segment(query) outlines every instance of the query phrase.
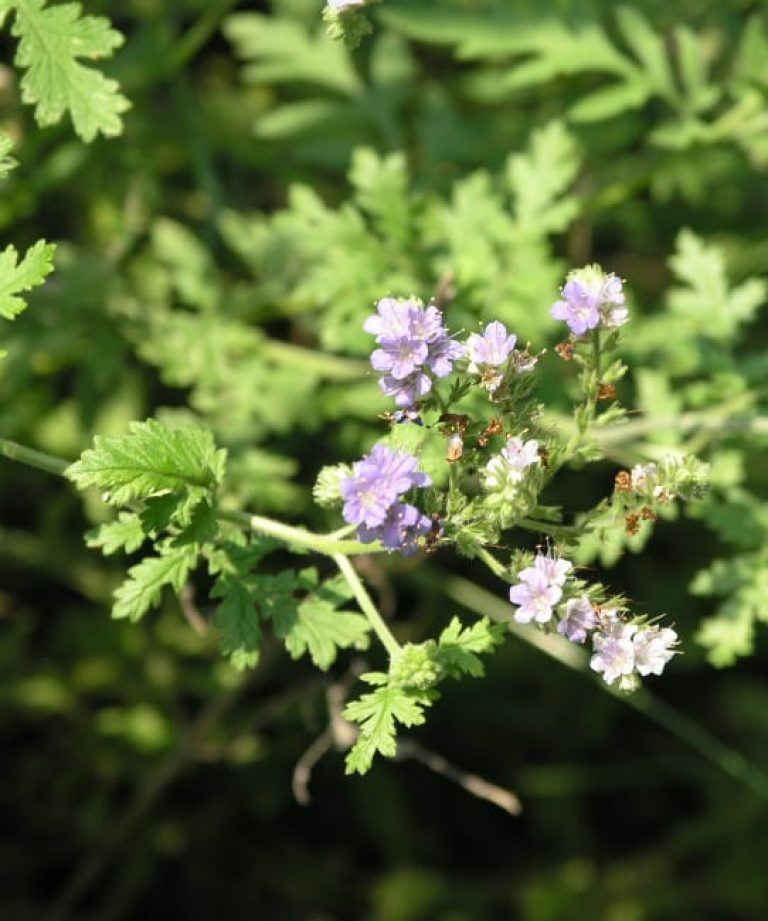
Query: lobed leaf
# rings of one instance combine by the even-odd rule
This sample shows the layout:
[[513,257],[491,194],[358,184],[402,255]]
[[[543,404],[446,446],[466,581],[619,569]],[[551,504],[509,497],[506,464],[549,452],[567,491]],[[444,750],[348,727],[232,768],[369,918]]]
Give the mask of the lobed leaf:
[[26,308],[27,304],[19,295],[41,284],[53,268],[53,255],[56,247],[41,240],[28,249],[20,261],[18,261],[18,253],[14,246],[9,245],[0,254],[0,316],[11,320]]
[[170,585],[178,594],[182,589],[197,560],[197,548],[185,546],[180,548],[166,548],[161,551],[161,555],[147,558],[129,569],[127,579],[115,592],[112,616],[116,619],[127,618],[134,622],[139,620],[153,607],[159,603],[163,587]]
[[344,711],[344,718],[360,724],[360,735],[346,757],[346,774],[365,774],[370,768],[374,757],[378,753],[386,757],[394,757],[397,749],[396,739],[397,723],[409,727],[423,724],[425,720],[424,709],[430,706],[435,697],[435,691],[420,691],[384,684],[365,694],[359,699],[348,704]]
[[28,71],[21,80],[22,100],[35,106],[35,116],[39,125],[45,126],[57,123],[65,112],[69,112],[76,132],[84,141],[92,141],[98,133],[113,136],[121,134],[123,125],[120,115],[129,108],[129,101],[120,93],[118,83],[90,67],[83,65],[79,59],[97,59],[109,56],[123,43],[123,36],[103,17],[82,16],[79,3],[65,3],[50,7],[45,5],[45,0],[1,0],[0,5],[0,18],[12,8],[16,15],[11,33],[20,39],[15,62]]
[[216,449],[211,433],[194,425],[171,430],[155,420],[151,420],[131,423],[128,434],[119,436],[96,436],[93,448],[85,451],[79,460],[68,468],[67,474],[80,489],[95,487],[105,492],[110,503],[119,505],[169,492],[188,491],[199,496],[212,489],[223,479],[225,452]]

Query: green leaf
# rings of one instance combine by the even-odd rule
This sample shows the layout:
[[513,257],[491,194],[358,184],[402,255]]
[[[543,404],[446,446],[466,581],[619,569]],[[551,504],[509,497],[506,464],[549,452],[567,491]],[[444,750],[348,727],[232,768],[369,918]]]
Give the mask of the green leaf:
[[116,520],[103,524],[86,534],[86,543],[89,548],[101,548],[103,554],[107,556],[121,550],[127,553],[131,553],[138,549],[147,537],[141,519],[136,513],[121,511]]
[[410,727],[423,724],[425,720],[424,709],[430,706],[436,695],[434,691],[417,691],[387,684],[380,686],[347,705],[342,715],[347,719],[360,725],[360,735],[346,757],[346,774],[364,774],[370,769],[374,756],[378,753],[386,757],[394,757],[396,753],[396,741],[397,723]]
[[600,121],[607,118],[613,118],[629,110],[639,108],[648,100],[651,94],[651,88],[645,83],[630,83],[615,83],[583,96],[569,108],[568,112],[573,121],[582,122]]
[[197,548],[183,547],[181,548],[164,548],[159,556],[146,558],[128,570],[128,578],[115,592],[112,616],[116,619],[127,618],[134,622],[140,620],[150,609],[159,603],[163,587],[169,584],[177,593],[182,590],[197,559]]
[[107,493],[107,501],[118,505],[172,491],[189,490],[190,495],[200,497],[220,482],[224,473],[225,451],[217,450],[210,432],[194,426],[170,429],[155,420],[131,423],[128,434],[119,436],[96,436],[93,448],[85,451],[79,460],[68,468],[67,475],[81,489],[93,486]]
[[9,154],[14,146],[11,138],[0,132],[0,179],[6,178],[9,172],[17,165],[17,161]]
[[363,211],[368,215],[383,238],[401,246],[408,246],[411,236],[411,204],[409,196],[409,179],[404,156],[401,152],[380,158],[373,150],[362,148],[354,151],[349,178],[356,190],[356,199]]
[[308,652],[312,660],[319,668],[326,670],[335,660],[339,649],[354,647],[360,649],[367,647],[370,626],[366,618],[361,615],[337,610],[334,603],[314,595],[298,605],[296,622],[285,638],[286,647],[290,655],[295,659]]
[[574,138],[559,121],[554,121],[533,132],[529,150],[524,153],[512,156],[508,164],[508,179],[515,196],[515,215],[518,226],[528,234],[540,235],[561,231],[572,221],[577,212],[577,199],[565,194],[575,180],[580,164],[577,146]]
[[484,675],[484,666],[478,655],[492,652],[495,646],[501,644],[507,631],[506,624],[492,624],[487,618],[483,618],[468,628],[463,628],[459,619],[454,617],[447,628],[440,635],[435,657],[450,677],[460,677],[463,673],[475,677]]
[[122,133],[123,124],[120,116],[129,106],[129,102],[120,92],[117,82],[80,63],[79,59],[95,60],[109,56],[123,43],[123,36],[112,28],[108,20],[102,17],[82,16],[80,4],[68,3],[47,7],[44,0],[0,0],[0,18],[13,8],[16,16],[11,33],[20,40],[15,60],[17,65],[28,69],[21,81],[22,101],[36,106],[35,116],[39,125],[45,126],[57,123],[65,112],[70,113],[76,133],[85,141],[92,141],[99,131],[107,137]]
[[298,23],[261,14],[244,12],[231,15],[224,22],[224,33],[234,46],[237,56],[249,62],[244,71],[245,80],[255,83],[301,82],[321,86],[348,95],[357,95],[361,88],[361,82],[354,68],[350,54],[342,45],[322,33],[312,36]]
[[723,253],[717,246],[708,245],[687,228],[680,232],[676,241],[676,252],[669,260],[673,272],[682,285],[671,290],[668,300],[671,311],[685,321],[689,331],[715,340],[726,341],[734,337],[742,324],[749,322],[768,296],[768,287],[762,279],[751,278],[732,288],[728,281]]
[[249,590],[244,584],[236,579],[227,577],[219,579],[211,595],[222,599],[215,612],[214,621],[216,625],[222,632],[220,643],[222,651],[229,656],[233,666],[239,670],[255,666],[258,662],[261,633],[258,610]]
[[695,637],[706,649],[709,660],[718,667],[730,666],[740,657],[748,655],[753,651],[756,621],[768,622],[765,599],[768,595],[768,554],[764,548],[753,554],[743,553],[731,559],[716,559],[708,568],[697,573],[691,585],[693,594],[722,596],[726,598],[713,615],[704,619]]
[[11,320],[27,307],[25,300],[17,295],[41,284],[53,268],[53,255],[56,247],[41,240],[28,249],[19,263],[16,247],[8,245],[0,255],[0,316]]

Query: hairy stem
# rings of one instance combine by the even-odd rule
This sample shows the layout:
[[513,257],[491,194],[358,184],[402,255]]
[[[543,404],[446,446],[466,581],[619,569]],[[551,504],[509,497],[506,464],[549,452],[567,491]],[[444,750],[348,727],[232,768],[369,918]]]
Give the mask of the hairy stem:
[[51,474],[63,476],[70,464],[66,461],[51,455],[23,446],[4,438],[0,438],[0,455],[15,461]]
[[218,511],[218,517],[247,528],[264,535],[274,537],[284,543],[330,556],[334,556],[338,554],[351,555],[380,553],[386,550],[380,543],[367,544],[354,540],[341,539],[335,534],[318,534],[299,527],[286,524],[263,516],[234,511]]
[[401,648],[397,641],[389,629],[369,595],[359,576],[351,564],[347,556],[341,553],[333,554],[333,558],[352,590],[360,608],[370,623],[372,628],[391,657],[397,655]]
[[479,548],[476,555],[497,577],[504,578],[507,574],[507,568],[499,561],[488,551],[484,548]]

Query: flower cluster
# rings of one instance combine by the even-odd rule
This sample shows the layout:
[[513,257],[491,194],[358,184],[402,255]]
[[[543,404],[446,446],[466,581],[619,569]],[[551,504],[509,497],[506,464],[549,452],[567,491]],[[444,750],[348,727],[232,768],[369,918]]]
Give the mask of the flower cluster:
[[562,587],[572,566],[571,561],[537,553],[532,566],[521,570],[518,576],[520,582],[510,588],[509,595],[511,602],[519,607],[513,617],[519,623],[528,623],[532,621],[539,623],[548,623],[553,615],[553,608],[562,598]]
[[603,609],[597,617],[597,628],[593,635],[594,652],[590,661],[590,667],[601,675],[609,685],[619,679],[622,689],[632,690],[638,681],[636,675],[645,676],[650,674],[661,675],[666,664],[675,654],[677,635],[673,629],[627,623],[620,619],[615,609]]
[[621,279],[611,273],[606,274],[598,265],[592,265],[570,272],[562,291],[563,297],[554,304],[550,312],[553,317],[565,321],[574,335],[578,337],[599,326],[605,328],[616,328],[627,322],[629,316]]
[[[598,608],[584,595],[568,599],[560,610],[557,631],[572,642],[582,644],[592,635],[593,652],[589,667],[602,675],[607,684],[613,684],[618,679],[623,690],[635,687],[638,675],[661,674],[666,664],[675,654],[677,635],[673,629],[627,622],[621,619],[616,608]],[[509,591],[510,601],[518,607],[513,616],[517,623],[549,623],[555,615],[555,609],[562,598],[565,584],[572,566],[569,560],[537,553],[532,565],[519,571],[518,581]]]
[[358,537],[361,542],[370,543],[379,540],[390,550],[399,550],[407,556],[416,551],[418,538],[427,536],[433,524],[416,506],[400,501],[401,496],[413,488],[428,486],[431,481],[427,475],[419,471],[417,459],[407,453],[394,451],[383,444],[376,444],[371,452],[353,465],[351,473],[340,481],[340,491],[343,502],[343,515],[347,523],[358,525]]
[[381,374],[380,387],[385,394],[394,397],[397,405],[404,408],[410,407],[431,390],[433,377],[442,378],[450,374],[454,362],[463,356],[465,347],[450,338],[444,326],[441,312],[434,304],[426,307],[416,298],[406,299],[382,298],[377,305],[377,313],[365,320],[364,329],[375,336],[378,347],[371,355],[371,366]]

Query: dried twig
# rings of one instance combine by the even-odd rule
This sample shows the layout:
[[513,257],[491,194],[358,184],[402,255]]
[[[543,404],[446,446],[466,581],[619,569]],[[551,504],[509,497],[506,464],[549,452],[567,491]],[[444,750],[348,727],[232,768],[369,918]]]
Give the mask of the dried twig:
[[516,794],[511,791],[464,770],[451,763],[443,756],[425,748],[411,739],[401,739],[398,744],[397,759],[402,760],[410,758],[419,762],[436,773],[456,783],[469,794],[485,800],[500,808],[511,815],[516,816],[522,812],[522,805]]

